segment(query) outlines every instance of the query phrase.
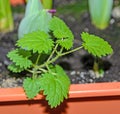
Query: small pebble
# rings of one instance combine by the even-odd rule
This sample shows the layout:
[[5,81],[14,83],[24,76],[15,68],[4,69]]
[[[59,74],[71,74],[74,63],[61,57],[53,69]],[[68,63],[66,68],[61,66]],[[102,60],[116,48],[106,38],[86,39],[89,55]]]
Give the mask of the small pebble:
[[73,71],[69,74],[71,75],[75,75],[76,73],[77,72]]
[[75,82],[75,78],[73,78],[72,81],[73,84]]
[[80,75],[80,72],[78,71],[75,73],[78,75]]
[[88,28],[84,28],[84,31],[89,32],[89,29]]
[[113,8],[112,12],[112,16],[117,19],[120,18],[120,6],[116,6],[118,7]]
[[110,21],[111,26],[114,22],[115,24],[115,20],[112,18]]

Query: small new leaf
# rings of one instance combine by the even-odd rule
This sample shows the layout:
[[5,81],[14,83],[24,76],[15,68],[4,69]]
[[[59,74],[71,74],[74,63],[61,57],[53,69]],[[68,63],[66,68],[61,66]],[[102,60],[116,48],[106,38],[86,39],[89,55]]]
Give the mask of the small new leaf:
[[41,53],[45,52],[43,53],[47,53],[52,50],[53,44],[52,38],[51,40],[49,36],[49,35],[43,31],[37,31],[24,35],[24,37],[18,40],[17,45],[18,46],[23,48],[24,49],[31,50],[35,53],[36,52]]
[[50,108],[57,107],[62,101],[63,103],[64,98],[67,98],[68,97],[68,93],[70,84],[70,82],[67,75],[66,75],[61,67],[58,66],[53,70],[57,72],[51,73],[47,73],[43,74],[41,78],[40,77],[41,90],[44,90],[44,95],[46,95],[46,100],[48,100],[48,104],[52,107]]
[[[15,65],[21,67],[19,68],[25,69],[30,68],[32,64],[31,60],[30,60],[27,58],[31,55],[28,53],[28,55],[26,51],[26,54],[21,55],[23,54],[19,52],[21,52],[21,51],[17,49],[15,50],[14,50],[8,53],[7,55],[10,59],[11,60],[12,60]],[[13,67],[13,66],[12,65],[12,67]]]
[[99,57],[109,55],[107,54],[112,54],[113,51],[111,47],[108,43],[109,42],[107,42],[101,38],[97,36],[86,33],[83,32],[81,35],[83,42],[82,44],[85,49],[90,53],[95,56]]
[[66,25],[64,21],[59,18],[54,16],[50,21],[50,30],[52,30],[56,38],[60,39],[63,38],[68,38],[73,39],[74,37],[71,31],[67,25]]
[[29,99],[32,99],[39,93],[40,89],[40,83],[38,79],[36,78],[37,79],[26,78],[23,83],[23,86],[26,94]]
[[8,68],[9,70],[15,73],[19,73],[25,70],[23,69],[25,68],[21,68],[21,67],[16,65],[13,63],[9,65]]
[[57,17],[53,17],[50,21],[50,30],[54,31],[53,32],[53,35],[58,39],[57,42],[58,44],[67,49],[70,49],[73,45],[73,39],[74,37],[71,31],[67,25],[59,18]]
[[73,40],[69,39],[62,39],[55,41],[61,46],[68,50],[73,46]]

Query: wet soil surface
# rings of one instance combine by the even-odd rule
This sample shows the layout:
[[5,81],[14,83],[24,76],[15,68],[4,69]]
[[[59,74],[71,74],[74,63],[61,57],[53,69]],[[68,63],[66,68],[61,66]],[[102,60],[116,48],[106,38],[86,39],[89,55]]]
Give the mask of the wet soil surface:
[[[96,77],[95,74],[92,69],[93,68],[94,58],[93,56],[89,55],[86,51],[82,50],[61,58],[56,62],[59,64],[65,69],[67,74],[69,75],[72,84],[73,83],[90,83],[105,82],[109,82],[120,81],[120,19],[116,19],[112,17],[111,16],[110,24],[108,28],[104,30],[99,30],[94,27],[91,23],[90,17],[88,12],[84,12],[83,14],[78,16],[77,18],[73,16],[71,15],[73,14],[60,14],[59,17],[60,17],[67,23],[74,34],[75,35],[74,46],[75,47],[79,46],[81,44],[80,37],[80,33],[85,32],[87,32],[92,33],[101,37],[108,41],[112,46],[114,50],[114,52],[112,55],[102,58],[103,63],[104,75],[103,77]],[[15,28],[15,30],[11,32],[4,34],[5,33],[0,33],[0,87],[12,87],[21,86],[24,78],[25,77],[21,77],[21,75],[25,75],[24,73],[20,74],[14,74],[7,70],[7,65],[11,63],[10,62],[6,56],[7,53],[14,48],[14,45],[17,39],[17,30],[19,23],[23,16],[23,14],[14,14]],[[75,2],[75,0],[71,0],[71,4]],[[57,1],[55,6],[56,8],[59,2],[58,3]],[[68,4],[68,1],[66,0],[67,1],[63,4]]]

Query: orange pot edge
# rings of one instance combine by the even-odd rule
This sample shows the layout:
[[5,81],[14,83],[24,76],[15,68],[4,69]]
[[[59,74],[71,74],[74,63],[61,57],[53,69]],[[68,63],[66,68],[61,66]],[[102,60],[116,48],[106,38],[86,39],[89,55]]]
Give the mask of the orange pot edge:
[[[109,83],[101,83],[85,84],[73,84],[70,86],[69,97],[70,98],[78,98],[93,97],[108,96],[116,96],[120,95],[120,82],[111,82]],[[26,96],[24,92],[23,88],[19,87],[20,88],[0,88],[0,101],[14,101],[27,100]],[[39,94],[41,95],[39,95],[34,99],[43,99],[43,95]]]

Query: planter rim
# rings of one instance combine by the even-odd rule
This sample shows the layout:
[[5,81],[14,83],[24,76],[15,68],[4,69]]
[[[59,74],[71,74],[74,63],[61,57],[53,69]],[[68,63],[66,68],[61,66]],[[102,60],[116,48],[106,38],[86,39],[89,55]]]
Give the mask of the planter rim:
[[[120,95],[120,82],[109,82],[105,83],[100,83],[84,84],[71,84],[69,94],[69,98],[78,98],[93,97],[108,96],[116,96]],[[14,101],[29,100],[26,97],[26,96],[22,87],[17,87],[19,88],[0,88],[0,102],[9,101]],[[43,99],[43,95],[39,94],[36,98],[35,96],[35,100],[42,99]]]

